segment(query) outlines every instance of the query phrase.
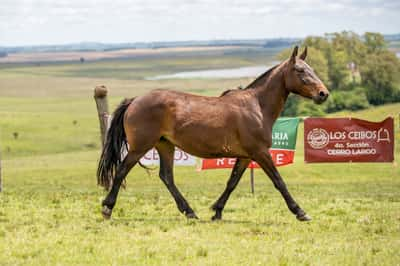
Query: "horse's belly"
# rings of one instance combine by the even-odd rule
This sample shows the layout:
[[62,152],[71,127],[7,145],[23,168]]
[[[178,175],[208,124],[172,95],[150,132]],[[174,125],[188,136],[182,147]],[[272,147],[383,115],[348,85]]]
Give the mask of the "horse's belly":
[[239,140],[234,137],[224,136],[217,134],[205,134],[198,131],[198,134],[190,136],[182,135],[176,136],[170,140],[172,142],[181,149],[195,156],[206,158],[236,157],[249,157],[248,153],[244,150]]
[[225,148],[219,149],[205,149],[201,147],[195,147],[191,145],[182,145],[176,144],[176,146],[188,153],[197,157],[204,158],[218,158],[227,157],[236,158],[240,157],[241,158],[246,158],[250,156],[246,153],[242,151],[236,150],[227,150],[230,148],[224,149]]

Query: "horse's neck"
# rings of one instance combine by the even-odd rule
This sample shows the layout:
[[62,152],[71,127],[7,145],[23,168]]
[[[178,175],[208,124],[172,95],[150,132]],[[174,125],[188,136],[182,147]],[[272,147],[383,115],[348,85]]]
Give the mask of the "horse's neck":
[[256,88],[256,96],[258,99],[264,119],[264,123],[270,124],[271,128],[283,109],[289,93],[288,92],[285,87],[283,67],[278,67],[265,81],[262,85]]

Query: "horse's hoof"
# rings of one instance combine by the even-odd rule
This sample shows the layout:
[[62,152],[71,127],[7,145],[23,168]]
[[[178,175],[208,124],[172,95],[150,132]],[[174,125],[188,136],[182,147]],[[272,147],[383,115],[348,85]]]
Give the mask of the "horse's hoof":
[[298,215],[295,217],[300,221],[310,221],[312,220],[310,216],[305,213]]
[[111,218],[112,211],[113,210],[104,205],[102,210],[102,214],[103,218],[107,220]]
[[212,216],[211,220],[214,221],[218,221],[222,219],[221,215],[217,215],[217,214],[213,216]]
[[186,213],[186,217],[189,219],[199,219],[195,213],[193,212],[189,213]]

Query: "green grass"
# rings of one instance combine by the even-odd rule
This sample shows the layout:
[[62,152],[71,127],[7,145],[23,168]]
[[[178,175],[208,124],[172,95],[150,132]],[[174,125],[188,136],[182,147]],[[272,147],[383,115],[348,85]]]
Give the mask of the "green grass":
[[256,193],[253,197],[249,192],[248,173],[244,178],[227,205],[223,221],[215,223],[208,220],[212,214],[208,208],[222,191],[228,174],[228,170],[195,172],[192,167],[176,167],[177,183],[200,217],[200,221],[188,221],[178,212],[172,199],[157,176],[148,176],[139,167],[128,176],[128,188],[121,193],[112,221],[103,221],[100,215],[100,203],[104,193],[96,185],[94,175],[98,151],[83,151],[59,154],[4,160],[5,191],[0,196],[1,209],[0,214],[0,259],[4,265],[29,264],[43,265],[64,264],[148,264],[219,265],[264,264],[357,265],[396,264],[399,259],[399,218],[400,198],[398,169],[391,164],[315,165],[303,165],[300,156],[296,156],[296,164],[281,169],[293,195],[314,219],[311,223],[299,223],[288,211],[281,197],[260,171],[256,171]]
[[251,82],[252,78],[232,79],[198,79],[150,81],[144,79],[162,74],[168,74],[188,70],[227,68],[254,65],[267,65],[274,61],[276,52],[274,49],[263,49],[244,52],[231,52],[226,55],[208,55],[198,56],[194,55],[165,57],[154,58],[150,57],[116,60],[117,59],[79,63],[41,63],[40,66],[36,64],[0,64],[0,97],[44,97],[48,98],[73,97],[80,97],[86,99],[92,96],[94,85],[106,85],[110,91],[110,95],[117,96],[127,96],[139,95],[156,88],[170,88],[187,91],[198,94],[217,95],[224,90],[234,88],[240,85],[244,86]]
[[215,69],[235,67],[248,66],[259,64],[268,64],[272,62],[276,53],[276,49],[252,49],[244,52],[238,51],[227,51],[225,56],[223,51],[213,54],[205,54],[201,56],[194,53],[184,56],[163,56],[153,57],[149,56],[127,59],[116,59],[93,61],[88,61],[84,63],[71,62],[67,63],[13,64],[5,65],[9,67],[0,66],[3,75],[7,73],[14,75],[23,75],[28,76],[33,75],[43,77],[53,76],[57,77],[90,78],[100,78],[130,80],[139,80],[156,76],[162,74],[171,74],[176,72],[185,71],[209,69]]
[[[0,195],[0,265],[9,265],[398,265],[400,258],[400,174],[399,166],[400,140],[398,115],[400,104],[388,105],[352,113],[339,113],[332,116],[351,116],[378,121],[389,115],[395,116],[396,140],[395,163],[303,164],[303,146],[302,123],[299,130],[295,163],[279,169],[294,197],[313,219],[311,223],[299,223],[288,210],[282,198],[269,180],[260,170],[256,170],[255,195],[250,194],[248,171],[228,202],[221,222],[210,222],[212,214],[209,208],[223,190],[230,170],[196,171],[194,167],[175,167],[176,183],[200,218],[197,222],[188,220],[178,212],[173,200],[155,172],[149,177],[142,168],[134,168],[127,178],[127,189],[121,191],[111,221],[104,221],[100,214],[100,204],[106,193],[96,185],[95,174],[99,152],[98,120],[91,91],[98,80],[94,77],[72,77],[52,75],[22,74],[9,70],[0,73],[0,142],[2,157],[4,191]],[[124,95],[131,96],[143,93],[154,85],[166,86],[161,82],[128,81],[114,78],[110,102],[113,108]],[[239,80],[185,81],[167,81],[179,89],[213,95],[220,94],[222,84],[233,84]],[[128,84],[138,88],[137,82],[146,85],[143,89],[129,90]],[[31,92],[30,87],[45,93],[45,98]],[[18,138],[14,138],[14,132],[18,132]]]

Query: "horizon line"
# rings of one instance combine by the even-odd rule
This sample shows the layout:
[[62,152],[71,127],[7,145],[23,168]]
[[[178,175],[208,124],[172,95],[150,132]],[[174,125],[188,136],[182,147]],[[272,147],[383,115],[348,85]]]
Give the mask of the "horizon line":
[[[298,36],[284,36],[278,37],[240,38],[229,38],[199,39],[177,40],[160,40],[138,41],[113,41],[109,42],[95,41],[91,41],[85,40],[73,42],[48,43],[32,44],[16,44],[12,45],[6,44],[0,44],[0,48],[13,48],[30,47],[53,46],[80,45],[78,44],[93,44],[110,45],[133,44],[144,44],[167,43],[173,43],[198,42],[202,42],[231,41],[258,41],[267,40],[288,39],[292,39],[294,40],[299,39],[303,39],[310,36],[323,36],[327,34],[331,34],[335,32],[328,32],[323,34],[310,34],[302,37]],[[360,35],[370,31],[366,31],[361,34],[357,32],[350,30],[343,30],[341,31],[335,31],[338,32],[353,32]],[[392,33],[388,33],[376,32],[385,35],[400,35],[400,32]]]

